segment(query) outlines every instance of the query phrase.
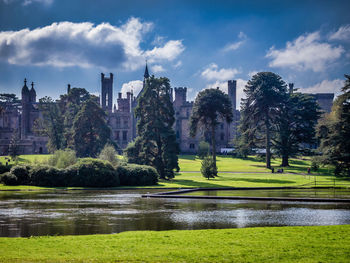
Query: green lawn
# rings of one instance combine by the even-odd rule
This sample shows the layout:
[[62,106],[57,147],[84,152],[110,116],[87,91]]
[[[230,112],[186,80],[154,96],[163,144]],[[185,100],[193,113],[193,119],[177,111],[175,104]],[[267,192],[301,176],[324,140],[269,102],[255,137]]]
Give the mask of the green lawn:
[[66,236],[51,236],[24,238],[0,238],[0,262],[7,262],[149,262],[349,262],[350,256],[350,225],[340,226],[286,227],[251,228],[235,229],[175,231],[146,231],[126,232],[118,234],[108,235]]
[[[182,171],[177,174],[173,180],[160,180],[159,184],[151,187],[169,188],[202,187],[270,187],[293,186],[300,186],[308,184],[314,187],[315,174],[309,176],[304,174],[310,165],[310,158],[290,159],[290,167],[284,169],[284,174],[272,173],[264,167],[264,162],[254,157],[250,157],[246,159],[234,158],[227,156],[218,156],[217,161],[219,172],[219,177],[208,180],[203,177],[200,173],[201,160],[192,155],[179,155],[179,164]],[[329,175],[327,168],[323,168],[316,175],[316,186],[326,186],[341,186],[350,187],[350,180],[338,179],[333,176]],[[42,162],[50,156],[48,155],[23,155],[18,158],[20,163],[30,162],[35,163]],[[25,190],[29,189],[38,190],[43,189],[43,187],[24,186],[8,186],[0,185],[0,190],[5,190],[14,189]],[[277,168],[280,163],[280,159],[272,160],[272,165]],[[4,162],[4,157],[0,157],[0,161]],[[234,173],[223,173],[225,171]],[[194,174],[189,171],[196,171]]]

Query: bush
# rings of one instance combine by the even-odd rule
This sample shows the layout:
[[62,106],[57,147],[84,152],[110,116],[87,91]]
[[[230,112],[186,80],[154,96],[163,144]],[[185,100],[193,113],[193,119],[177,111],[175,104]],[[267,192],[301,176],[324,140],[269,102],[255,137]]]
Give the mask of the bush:
[[19,185],[18,180],[17,182],[17,177],[9,172],[4,173],[1,177],[1,182],[5,184],[6,185]]
[[210,146],[209,143],[205,142],[206,141],[201,141],[199,144],[198,149],[198,153],[197,153],[199,158],[202,159],[203,159],[207,156],[208,156],[210,150]]
[[77,161],[76,152],[70,149],[66,149],[64,150],[57,150],[48,160],[48,165],[59,168],[66,168],[76,163]]
[[0,161],[0,174],[2,174],[10,171],[10,170],[12,166],[13,165],[3,165]]
[[31,169],[31,180],[30,184],[33,185],[37,186],[58,187],[63,187],[70,186],[70,179],[65,170],[50,166],[38,166]]
[[31,167],[27,165],[26,166],[18,165],[13,167],[12,167],[10,171],[10,174],[16,177],[17,183],[17,185],[28,185],[30,182],[30,171]]
[[204,158],[201,164],[201,172],[203,176],[209,180],[211,178],[215,178],[213,177],[217,176],[217,168],[212,157],[210,156],[208,156]]
[[318,156],[316,156],[312,158],[311,163],[311,170],[315,172],[317,172],[318,171],[320,166],[322,162],[321,158]]
[[118,164],[117,153],[114,147],[110,144],[106,144],[99,155],[99,159],[108,161],[114,166],[116,166]]
[[119,177],[116,171],[113,167],[109,162],[95,159],[91,158],[83,158],[85,159],[80,159],[78,163],[72,166],[67,169],[67,173],[72,177],[71,186],[97,187],[115,187],[120,185]]
[[130,186],[149,185],[153,185],[157,184],[159,175],[158,174],[156,170],[152,167],[144,165],[131,164],[127,164],[125,165],[121,165],[116,168],[117,173],[119,176],[121,185]]

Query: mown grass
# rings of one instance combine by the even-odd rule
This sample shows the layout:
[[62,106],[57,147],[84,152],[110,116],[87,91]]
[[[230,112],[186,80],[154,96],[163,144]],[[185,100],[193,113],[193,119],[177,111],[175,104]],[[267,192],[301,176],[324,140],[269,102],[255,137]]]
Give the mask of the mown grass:
[[253,228],[209,230],[171,231],[163,231],[157,232],[149,231],[124,232],[119,234],[107,235],[67,236],[51,236],[24,238],[0,238],[0,262],[7,262],[349,262],[350,254],[350,225],[338,226],[286,227]]
[[[350,181],[345,179],[337,178],[331,176],[326,168],[322,168],[318,173],[314,173],[310,176],[305,174],[310,166],[310,158],[294,159],[290,160],[290,167],[284,168],[285,174],[276,173],[272,174],[270,170],[266,169],[263,161],[255,157],[250,157],[246,159],[234,158],[230,156],[218,156],[217,161],[219,172],[219,177],[208,180],[202,176],[200,172],[201,160],[195,156],[191,155],[179,155],[179,163],[181,172],[177,174],[173,180],[160,180],[158,184],[150,188],[172,188],[215,187],[270,187],[293,186],[300,186],[304,185],[315,186],[315,178],[316,180],[316,186],[341,186],[350,187]],[[22,155],[18,159],[19,163],[31,162],[32,163],[41,163],[47,160],[50,155]],[[22,190],[36,190],[47,189],[47,187],[23,186],[10,186],[0,185],[0,190],[11,190],[15,189]],[[272,164],[277,171],[280,159],[273,159]],[[1,162],[5,161],[4,157],[0,157]],[[190,171],[196,171],[191,174]],[[135,187],[139,189],[144,187]],[[233,172],[231,173],[223,173],[225,172]]]

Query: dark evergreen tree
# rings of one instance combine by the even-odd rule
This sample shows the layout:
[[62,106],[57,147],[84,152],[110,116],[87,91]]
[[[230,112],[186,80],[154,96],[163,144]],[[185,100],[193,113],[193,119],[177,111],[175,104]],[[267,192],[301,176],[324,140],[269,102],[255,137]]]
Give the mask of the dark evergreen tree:
[[281,104],[280,109],[276,117],[275,125],[274,126],[275,134],[272,139],[273,148],[278,155],[282,157],[282,162],[281,166],[289,166],[289,157],[294,156],[299,153],[303,153],[304,146],[308,147],[315,142],[315,127],[320,116],[319,107],[314,97],[306,94],[298,93],[294,93],[292,91],[286,96],[285,101]]
[[137,130],[138,136],[133,143],[130,144],[125,151],[128,161],[136,163],[154,166],[162,179],[169,179],[174,177],[174,169],[179,169],[178,162],[179,147],[176,141],[175,133],[172,127],[175,122],[173,105],[170,99],[171,93],[169,79],[165,78],[156,78],[154,76],[145,79],[145,86],[138,100],[138,104],[135,110],[135,115],[138,120],[137,125]]
[[73,145],[72,145],[76,152],[78,157],[96,157],[98,153],[102,150],[105,144],[110,141],[111,131],[105,120],[106,114],[94,100],[95,99],[90,98],[82,104],[82,108],[81,109],[76,116],[73,123],[73,132],[72,137]]
[[266,167],[271,169],[271,138],[272,132],[271,130],[276,123],[279,110],[286,97],[286,84],[279,75],[269,72],[260,72],[253,76],[251,80],[249,80],[244,90],[246,98],[242,99],[241,112],[241,118],[240,133],[244,135],[246,140],[251,141],[250,143],[262,148],[263,143],[266,150]]
[[212,157],[216,168],[216,127],[221,121],[225,121],[229,123],[233,121],[233,115],[232,104],[227,94],[218,89],[206,89],[198,93],[195,101],[190,119],[190,134],[193,138],[195,136],[199,127],[205,128],[205,131],[209,132],[211,137]]
[[338,175],[350,177],[350,101],[350,75],[345,75],[345,84],[341,91],[344,93],[337,97],[333,105],[331,114],[327,114],[320,121],[317,128],[317,132],[320,139],[320,150],[323,154],[323,164],[330,164],[335,166],[335,174]]
[[42,117],[35,120],[34,127],[34,131],[38,134],[42,136],[48,136],[48,142],[47,149],[52,153],[56,151],[64,148],[65,144],[63,118],[62,112],[56,102],[49,97],[44,97],[39,100],[39,108],[41,111]]

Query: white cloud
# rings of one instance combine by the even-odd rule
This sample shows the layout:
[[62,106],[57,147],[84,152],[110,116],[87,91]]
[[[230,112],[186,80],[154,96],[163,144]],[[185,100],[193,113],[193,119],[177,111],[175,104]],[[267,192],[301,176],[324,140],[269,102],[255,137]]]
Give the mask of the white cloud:
[[21,2],[23,6],[26,6],[31,4],[36,3],[47,5],[51,5],[53,2],[53,0],[4,0],[2,1],[6,4],[10,4],[16,2]]
[[[236,108],[239,109],[240,107],[240,105],[241,99],[245,97],[243,89],[247,83],[247,80],[239,79],[237,79],[236,94]],[[228,92],[228,83],[227,81],[221,82],[222,81],[217,81],[213,83],[207,85],[206,88],[215,88],[220,87],[218,88],[227,94]]]
[[238,36],[238,37],[240,40],[226,45],[223,49],[224,52],[232,51],[237,49],[243,45],[247,38],[247,36],[242,32],[240,32]]
[[332,33],[329,37],[330,40],[339,40],[350,41],[350,25],[344,25],[346,26],[341,26],[336,32]]
[[181,66],[182,65],[182,61],[180,60],[175,64],[172,66],[175,68],[177,68]]
[[313,33],[307,34],[299,37],[292,42],[287,42],[285,49],[276,50],[274,47],[271,47],[266,56],[266,57],[274,59],[269,63],[269,67],[284,67],[291,68],[299,70],[312,70],[315,72],[319,72],[324,70],[329,62],[331,62],[339,58],[344,51],[343,46],[333,46],[328,43],[324,43],[320,42],[320,35],[318,31]]
[[0,32],[0,60],[5,61],[11,64],[24,65],[28,65],[65,67],[69,66],[90,67],[98,67],[104,69],[111,69],[122,68],[128,70],[134,70],[144,66],[144,58],[148,57],[154,61],[167,61],[175,59],[184,49],[181,41],[177,40],[168,41],[164,46],[154,48],[150,50],[141,50],[140,43],[142,42],[144,35],[152,29],[152,23],[141,22],[138,18],[130,18],[126,23],[118,27],[107,23],[103,23],[96,25],[88,22],[80,23],[64,22],[54,23],[48,26],[32,30],[26,29],[18,31],[6,31]]
[[344,80],[340,79],[336,79],[332,80],[324,80],[321,82],[307,88],[303,88],[300,90],[301,92],[310,93],[334,93],[335,95],[336,96],[340,94],[341,93],[340,91],[341,89],[344,85]]
[[209,65],[201,74],[202,77],[208,80],[216,80],[223,81],[232,79],[235,75],[239,73],[239,70],[238,70],[234,68],[226,68],[219,69],[217,64],[213,63]]
[[260,72],[262,72],[262,70],[254,70],[252,71],[251,71],[247,74],[249,78],[251,78],[255,75]]
[[155,65],[151,67],[152,72],[156,73],[163,72],[166,70],[160,65]]
[[142,89],[143,85],[143,81],[139,80],[134,80],[127,83],[124,83],[123,82],[121,91],[124,97],[127,92],[133,92],[134,96],[137,96]]
[[160,47],[155,47],[151,50],[145,52],[145,55],[148,59],[150,63],[159,61],[164,60],[172,61],[173,60],[184,51],[185,48],[181,40],[169,40],[164,46]]

